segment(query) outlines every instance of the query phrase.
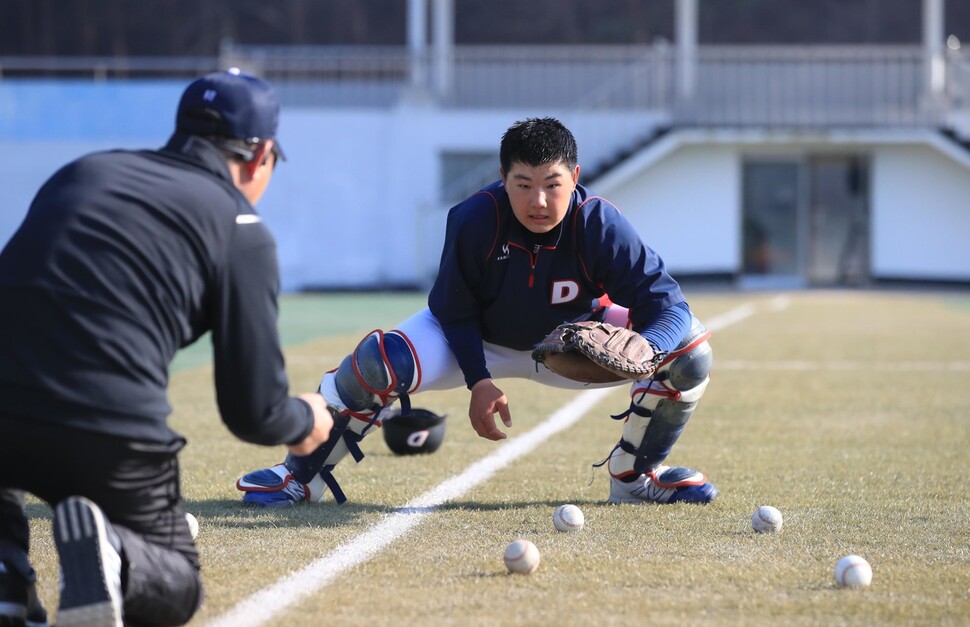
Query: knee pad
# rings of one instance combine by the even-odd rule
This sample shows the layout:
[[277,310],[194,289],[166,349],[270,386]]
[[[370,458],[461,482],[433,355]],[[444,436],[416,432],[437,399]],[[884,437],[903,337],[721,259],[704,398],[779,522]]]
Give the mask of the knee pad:
[[682,393],[690,392],[700,385],[705,385],[713,366],[713,352],[708,340],[712,334],[694,317],[691,326],[687,335],[673,352],[664,359],[654,379],[665,383],[666,388]]
[[629,409],[613,418],[626,419],[622,438],[609,458],[611,474],[618,477],[647,472],[660,465],[667,457],[686,426],[709,382],[709,374],[713,366],[713,353],[708,340],[711,334],[695,317],[690,330],[678,346],[664,361],[653,379],[634,384],[631,394],[632,400]]
[[355,415],[363,414],[371,415],[400,397],[405,397],[417,387],[420,381],[420,372],[414,350],[408,339],[397,331],[385,333],[377,329],[366,336],[349,356],[345,358],[333,375],[333,380],[339,400],[337,405]]

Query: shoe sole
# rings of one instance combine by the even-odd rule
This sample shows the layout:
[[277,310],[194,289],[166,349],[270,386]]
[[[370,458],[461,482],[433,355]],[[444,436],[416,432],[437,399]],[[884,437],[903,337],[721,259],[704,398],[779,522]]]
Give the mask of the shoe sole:
[[706,483],[700,486],[691,486],[679,494],[676,492],[668,497],[667,501],[659,500],[669,488],[655,488],[656,492],[648,496],[656,496],[656,498],[642,498],[627,494],[619,494],[612,489],[608,500],[609,504],[642,504],[649,503],[661,505],[684,503],[700,505],[706,505],[712,502],[717,496],[718,492],[714,484]]
[[114,551],[108,540],[106,522],[102,513],[93,503],[80,497],[70,497],[59,504],[55,509],[53,531],[61,569],[61,596],[57,619],[58,627],[100,627],[112,625],[122,627],[120,590],[108,584],[105,562],[105,550]]

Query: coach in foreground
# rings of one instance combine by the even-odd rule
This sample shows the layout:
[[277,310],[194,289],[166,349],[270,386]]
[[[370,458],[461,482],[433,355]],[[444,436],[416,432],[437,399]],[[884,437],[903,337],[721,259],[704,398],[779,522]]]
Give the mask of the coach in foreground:
[[53,530],[62,575],[57,625],[176,625],[188,622],[203,599],[198,555],[181,501],[177,454],[186,441],[168,427],[167,372],[176,351],[211,330],[218,406],[224,423],[239,439],[263,445],[288,444],[292,454],[309,454],[326,440],[334,421],[319,393],[290,397],[277,328],[278,269],[274,240],[252,207],[261,199],[283,154],[276,140],[279,105],[269,83],[235,70],[209,74],[188,85],[179,103],[176,131],[162,150],[113,151],[87,155],[57,171],[39,190],[21,227],[0,254],[0,530],[0,624],[43,623],[44,611],[36,601],[33,570],[28,560],[28,523],[23,510],[24,490],[55,506]]
[[621,439],[604,461],[611,476],[610,502],[622,503],[709,503],[718,492],[701,472],[664,464],[706,388],[713,360],[707,330],[692,314],[679,285],[667,272],[663,262],[612,204],[578,184],[579,172],[576,143],[570,131],[552,117],[515,123],[503,136],[500,147],[501,179],[450,209],[439,273],[430,293],[429,306],[388,332],[371,332],[337,368],[323,376],[320,389],[330,406],[341,410],[328,442],[308,457],[290,454],[282,465],[249,473],[236,483],[248,504],[281,505],[320,500],[328,488],[339,503],[346,498],[332,475],[336,465],[349,453],[358,461],[363,457],[358,443],[379,424],[385,409],[399,398],[406,413],[410,394],[466,386],[470,391],[469,415],[473,429],[483,438],[499,441],[507,436],[497,425],[496,414],[508,428],[512,426],[510,403],[495,380],[521,377],[554,387],[574,389],[632,384],[630,405],[613,418],[624,420]]

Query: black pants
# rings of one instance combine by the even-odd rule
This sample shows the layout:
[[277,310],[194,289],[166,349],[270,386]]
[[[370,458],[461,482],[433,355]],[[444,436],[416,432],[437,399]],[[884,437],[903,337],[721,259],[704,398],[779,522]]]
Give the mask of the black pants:
[[[139,442],[0,414],[0,551],[6,552],[22,550],[21,561],[29,551],[28,522],[23,509],[23,492],[29,492],[53,506],[68,496],[84,496],[99,506],[121,539],[122,577],[125,623],[135,625],[181,625],[188,621],[200,606],[203,597],[198,554],[181,503],[177,454],[186,443],[181,437],[167,443]],[[18,555],[9,555],[10,562],[18,561]]]

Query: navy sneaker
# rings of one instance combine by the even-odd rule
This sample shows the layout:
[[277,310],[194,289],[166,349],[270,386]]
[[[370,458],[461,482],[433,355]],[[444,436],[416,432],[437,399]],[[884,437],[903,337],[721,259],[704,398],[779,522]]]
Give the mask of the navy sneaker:
[[0,561],[0,627],[24,627],[26,618],[28,597],[27,583],[21,575],[4,562]]
[[26,579],[10,565],[0,561],[0,627],[48,627],[47,614],[37,595],[35,583]]
[[28,598],[26,616],[26,627],[49,627],[47,612],[40,601],[36,591],[36,585],[32,582],[28,587]]
[[639,476],[635,481],[626,483],[612,476],[609,503],[642,503],[646,502],[667,504],[681,502],[699,504],[708,504],[717,497],[717,488],[707,481],[704,474],[684,467],[659,466],[651,472]]
[[61,577],[61,591],[57,622],[58,627],[122,627],[122,602],[120,545],[115,534],[100,508],[88,499],[74,495],[57,504],[54,513],[53,534],[60,561]]

